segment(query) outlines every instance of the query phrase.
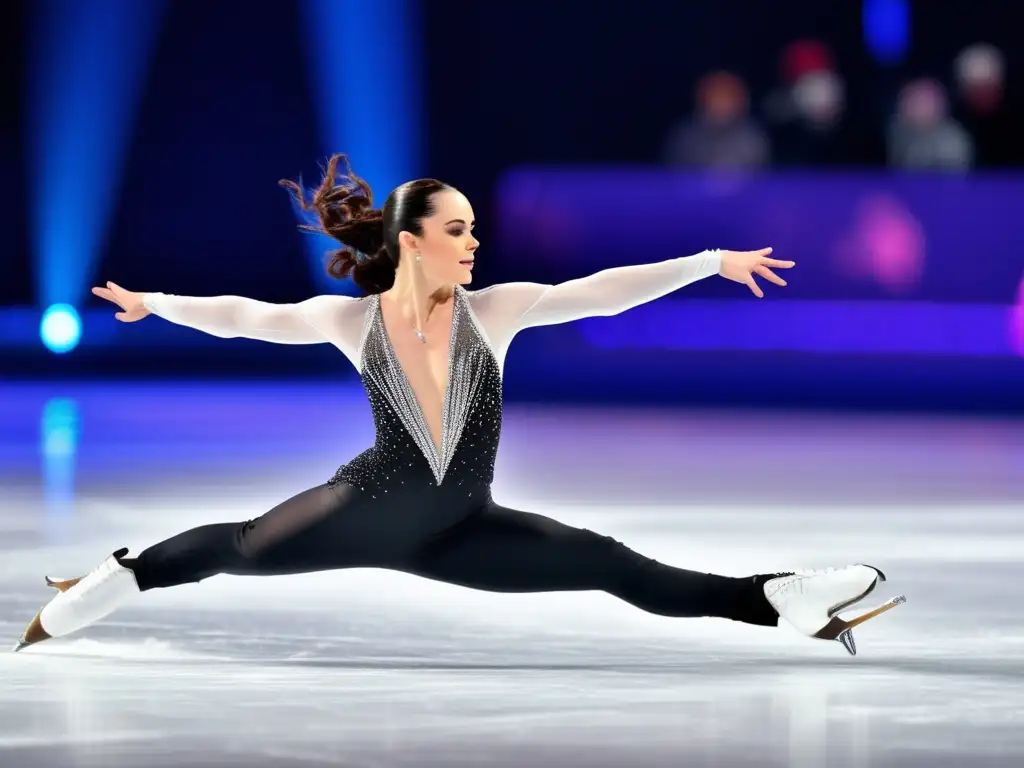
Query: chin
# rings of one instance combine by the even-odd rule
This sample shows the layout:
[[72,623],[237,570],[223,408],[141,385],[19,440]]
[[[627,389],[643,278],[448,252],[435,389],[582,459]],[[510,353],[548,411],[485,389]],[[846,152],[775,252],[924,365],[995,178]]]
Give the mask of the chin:
[[456,282],[461,285],[467,285],[471,283],[473,278],[471,269],[464,268],[458,278]]

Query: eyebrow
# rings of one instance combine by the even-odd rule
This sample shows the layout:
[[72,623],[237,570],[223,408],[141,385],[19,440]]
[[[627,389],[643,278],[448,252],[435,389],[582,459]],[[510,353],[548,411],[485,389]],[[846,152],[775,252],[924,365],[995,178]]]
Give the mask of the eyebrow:
[[[460,223],[464,225],[466,224],[465,220],[459,219],[456,219],[446,222],[445,227],[449,224],[456,223]],[[473,223],[471,224],[475,224],[475,219]]]

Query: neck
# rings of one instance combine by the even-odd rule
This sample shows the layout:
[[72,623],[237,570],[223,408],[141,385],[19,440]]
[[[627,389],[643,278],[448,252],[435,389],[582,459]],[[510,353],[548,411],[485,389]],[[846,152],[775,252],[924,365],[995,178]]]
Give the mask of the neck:
[[399,307],[403,314],[420,329],[424,326],[434,308],[450,299],[455,286],[427,280],[420,265],[416,263],[414,257],[402,254],[394,285],[385,293],[389,300]]

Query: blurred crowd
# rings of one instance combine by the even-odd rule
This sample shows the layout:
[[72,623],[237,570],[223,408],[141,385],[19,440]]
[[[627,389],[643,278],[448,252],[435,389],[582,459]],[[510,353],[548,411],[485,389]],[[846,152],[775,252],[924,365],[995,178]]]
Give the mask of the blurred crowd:
[[791,43],[780,55],[780,83],[767,93],[755,94],[739,74],[721,71],[707,74],[696,84],[696,113],[669,132],[665,160],[670,165],[691,167],[884,166],[913,170],[956,171],[1024,165],[1024,123],[1021,119],[1021,104],[1007,99],[1005,58],[1001,51],[989,44],[969,45],[951,62],[946,77],[922,77],[903,82],[847,82],[826,45],[813,39]]

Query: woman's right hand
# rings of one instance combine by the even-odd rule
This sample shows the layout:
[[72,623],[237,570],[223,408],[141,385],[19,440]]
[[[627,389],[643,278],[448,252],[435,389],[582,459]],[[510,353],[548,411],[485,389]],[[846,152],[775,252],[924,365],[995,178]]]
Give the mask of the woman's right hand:
[[111,282],[107,282],[105,287],[92,287],[92,293],[119,306],[123,310],[115,314],[115,318],[123,322],[135,322],[144,318],[151,314],[144,304],[143,299],[144,294],[128,291]]

